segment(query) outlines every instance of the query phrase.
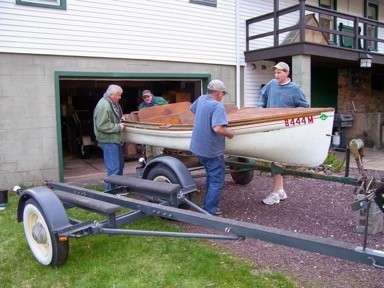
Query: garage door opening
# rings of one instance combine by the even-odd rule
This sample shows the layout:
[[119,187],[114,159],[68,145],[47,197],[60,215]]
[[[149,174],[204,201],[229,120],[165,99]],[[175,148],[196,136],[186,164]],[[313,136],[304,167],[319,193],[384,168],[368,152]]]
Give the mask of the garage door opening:
[[[63,178],[67,178],[67,173],[72,173],[78,175],[89,173],[82,166],[77,165],[79,171],[73,171],[73,165],[71,169],[64,168],[72,165],[67,161],[81,161],[88,165],[93,169],[104,171],[101,149],[97,145],[93,131],[93,111],[97,103],[110,84],[116,84],[122,87],[123,91],[122,99],[119,102],[125,114],[135,111],[142,100],[141,93],[144,89],[148,89],[152,91],[153,95],[163,97],[170,103],[174,103],[186,101],[193,102],[196,98],[202,94],[204,84],[207,80],[203,78],[197,79],[116,79],[110,78],[99,79],[68,77],[60,77],[59,82],[61,113],[61,131],[63,163]],[[126,144],[124,157],[127,161],[137,159],[141,154],[139,147],[136,145],[130,145]]]

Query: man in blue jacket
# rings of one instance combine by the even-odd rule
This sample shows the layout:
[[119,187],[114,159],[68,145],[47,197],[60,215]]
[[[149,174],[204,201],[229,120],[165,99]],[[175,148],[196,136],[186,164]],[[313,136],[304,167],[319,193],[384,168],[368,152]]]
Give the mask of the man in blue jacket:
[[[309,105],[303,92],[299,85],[293,83],[289,77],[290,69],[289,65],[283,62],[280,62],[274,66],[273,65],[275,79],[273,79],[264,86],[261,90],[257,106],[260,108],[287,108],[304,107],[308,109]],[[283,176],[279,174],[273,175],[274,183],[273,191],[263,200],[263,203],[269,205],[277,204],[281,201],[288,198],[283,186]]]

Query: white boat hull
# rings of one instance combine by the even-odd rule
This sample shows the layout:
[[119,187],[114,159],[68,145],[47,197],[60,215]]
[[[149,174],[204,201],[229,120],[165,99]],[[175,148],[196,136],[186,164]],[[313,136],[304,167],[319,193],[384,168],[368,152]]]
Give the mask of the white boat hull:
[[[232,139],[226,139],[226,154],[230,155],[298,165],[316,166],[322,164],[327,156],[330,145],[333,126],[333,121],[334,111],[328,109],[323,112],[316,115],[303,115],[289,116],[290,118],[264,122],[260,121],[253,123],[230,122],[229,127],[235,130],[236,136]],[[131,143],[150,145],[172,149],[188,151],[189,149],[192,132],[192,125],[167,125],[149,124],[137,122],[127,123],[123,135],[123,141]]]

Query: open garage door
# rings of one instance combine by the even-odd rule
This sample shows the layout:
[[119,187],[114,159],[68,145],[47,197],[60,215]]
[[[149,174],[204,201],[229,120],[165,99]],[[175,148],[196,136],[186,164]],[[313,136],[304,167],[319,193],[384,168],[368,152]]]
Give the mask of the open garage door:
[[155,96],[161,96],[171,103],[187,101],[192,102],[202,94],[203,83],[204,79],[120,79],[107,78],[101,79],[66,77],[60,78],[60,91],[62,144],[63,153],[64,157],[76,157],[89,158],[91,153],[100,153],[100,150],[93,146],[95,139],[93,129],[92,114],[97,103],[110,84],[116,84],[122,87],[123,93],[120,103],[124,113],[125,114],[135,111],[142,100],[141,93],[144,89],[150,89]]

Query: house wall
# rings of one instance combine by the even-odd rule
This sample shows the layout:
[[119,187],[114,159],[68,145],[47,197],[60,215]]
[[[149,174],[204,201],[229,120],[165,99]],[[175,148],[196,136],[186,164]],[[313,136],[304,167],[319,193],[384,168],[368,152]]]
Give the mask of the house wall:
[[[243,96],[244,102],[244,106],[256,106],[261,84],[266,83],[273,78],[273,73],[269,68],[275,63],[271,61],[259,61],[254,63],[246,63],[245,69],[244,92]],[[242,19],[240,26],[240,35],[245,35],[246,31],[245,20],[268,13],[273,12],[273,1],[271,0],[266,1],[264,5],[259,5],[258,1],[249,0],[244,1],[240,1],[240,19]],[[273,21],[266,21],[252,28],[257,31],[268,30],[272,29]],[[257,46],[263,47],[268,46],[271,39],[266,38],[261,41],[257,41]],[[242,37],[240,50],[245,52],[246,48],[245,37]],[[292,1],[281,1],[281,4],[287,5],[288,4],[282,2],[291,2],[290,6],[292,5]]]
[[[194,4],[181,0],[133,1],[67,0],[67,9],[63,10],[21,5],[17,5],[13,0],[0,1],[0,133],[0,187],[9,188],[16,184],[39,184],[45,179],[58,179],[60,170],[60,126],[58,122],[60,110],[58,100],[59,89],[54,76],[56,71],[91,73],[110,73],[112,79],[116,73],[159,74],[169,73],[206,74],[223,80],[229,91],[229,95],[225,97],[225,102],[236,103],[237,86],[242,89],[242,69],[235,68],[244,64],[243,48],[238,50],[238,43],[236,20],[236,0],[219,0],[217,7]],[[236,83],[236,71],[239,71],[240,83]]]
[[246,92],[244,96],[245,101],[244,106],[249,107],[256,107],[259,96],[261,85],[267,83],[274,78],[274,70],[270,68],[277,63],[270,61],[258,61],[253,63],[249,63],[246,68],[247,81],[246,82]]
[[[337,11],[355,16],[361,16],[363,15],[364,7],[364,2],[363,0],[359,1],[352,1],[344,0],[342,1],[337,1]],[[384,6],[378,3],[377,2],[378,8],[378,21],[382,22],[384,20],[383,15],[384,10]],[[342,21],[345,25],[353,27],[354,25],[353,21],[348,20],[344,19],[338,19],[337,26]],[[381,28],[377,30],[377,35],[379,39],[383,39],[384,37],[384,29]],[[378,43],[377,46],[379,52],[383,53],[384,49],[384,44],[382,43]],[[363,30],[363,25],[360,25],[362,32]]]
[[[51,9],[20,5],[16,5],[14,0],[0,1],[0,164],[0,187],[8,188],[15,184],[36,184],[45,179],[58,179],[60,158],[58,146],[57,113],[59,103],[56,103],[58,88],[55,84],[54,71],[117,73],[204,73],[223,80],[230,92],[225,101],[234,103],[239,96],[241,105],[250,106],[256,105],[260,84],[268,82],[274,75],[268,68],[274,64],[269,61],[262,61],[245,65],[243,51],[245,51],[245,20],[257,16],[273,11],[273,0],[262,1],[244,0],[238,2],[234,0],[220,0],[217,7],[193,4],[183,0],[133,1],[67,0],[67,10]],[[236,95],[237,77],[242,81],[244,72],[244,94]],[[296,0],[281,0],[279,6],[283,8],[296,4]],[[260,32],[272,25],[268,22],[253,28]],[[298,19],[286,19],[286,24],[296,23]],[[258,41],[257,45],[265,45],[270,39]],[[342,8],[349,1],[339,1]],[[317,1],[311,0],[308,4],[317,5]],[[240,22],[236,23],[237,11]]]
[[67,0],[67,10],[62,10],[20,5],[16,5],[14,0],[0,1],[0,52],[9,53],[24,53],[46,55],[52,55],[138,59],[147,59],[165,61],[235,65],[237,60],[236,47],[236,17],[234,0],[226,0],[218,1],[217,7],[194,4],[183,0],[136,1],[132,0],[119,1],[85,0],[80,1],[72,0]]
[[371,74],[368,72],[361,69],[340,69],[338,75],[338,81],[339,85],[338,92],[338,104],[339,102],[338,112],[343,113],[350,113],[353,115],[354,119],[352,127],[345,128],[346,143],[353,139],[358,138],[363,139],[366,147],[377,148],[382,148],[382,127],[384,124],[384,100],[384,91],[373,91],[371,88]]
[[[262,6],[256,1],[248,0],[240,1],[240,9],[241,19],[244,19],[242,25],[244,28],[244,34],[239,34],[244,36],[244,43],[242,48],[245,48],[241,51],[246,51],[245,41],[245,37],[246,25],[245,20],[260,16],[269,13],[273,12],[274,7],[273,4],[273,0],[264,1]],[[250,26],[250,35],[258,34],[262,31],[273,31],[273,19],[260,22],[256,24]],[[273,46],[273,36],[268,36],[270,37],[265,37],[257,41],[252,41],[248,44],[250,45],[249,50],[259,49]]]
[[[258,61],[253,63],[246,63],[245,74],[245,83],[244,106],[256,106],[259,96],[261,85],[266,83],[274,77],[273,71],[269,68],[277,63],[270,61]],[[266,5],[260,5],[254,1],[241,1],[242,19],[248,19],[259,16],[264,14],[273,12],[274,8],[274,1],[272,0],[262,2]],[[270,19],[251,26],[250,31],[250,35],[260,33],[260,31],[273,31],[273,19]],[[273,36],[265,37],[257,41],[250,41],[250,49],[259,49],[273,46]],[[281,17],[280,29],[296,24],[299,20],[299,13],[291,13],[286,16]],[[281,0],[279,3],[278,9],[283,9],[298,4],[298,0]],[[318,0],[307,0],[306,4],[318,6]],[[289,33],[289,32],[280,34],[280,42],[283,42]],[[245,51],[246,47],[244,42],[243,50]],[[244,33],[240,35],[245,35],[245,28]]]
[[233,65],[200,64],[192,63],[102,58],[53,56],[22,54],[0,53],[0,188],[9,189],[14,185],[41,185],[45,179],[59,180],[59,163],[61,158],[58,140],[61,128],[56,119],[57,113],[60,109],[57,84],[55,84],[55,72],[60,71],[91,73],[108,73],[112,77],[118,73],[139,73],[143,74],[166,73],[210,74],[212,78],[221,78],[228,88],[229,95],[224,98],[226,102],[235,102],[236,70]]
[[[259,96],[260,89],[262,84],[265,84],[274,77],[273,71],[269,68],[277,63],[271,61],[258,61],[253,63],[246,63],[245,74],[245,83],[244,106],[256,106]],[[242,19],[250,19],[250,18],[273,12],[274,1],[270,0],[263,3],[266,5],[261,5],[255,1],[241,1]],[[273,18],[253,25],[250,30],[250,34],[256,34],[263,30],[268,31],[273,30]],[[251,41],[250,46],[251,44],[250,50],[264,48],[273,46],[273,36],[265,37],[257,41]],[[281,17],[280,25],[280,29],[296,24],[299,20],[299,13],[291,13],[286,16]],[[298,4],[298,0],[280,0],[278,9],[283,9]],[[318,6],[318,1],[314,0],[307,0],[306,4]],[[280,43],[287,37],[289,32],[280,34]],[[246,47],[244,42],[243,50],[245,51]],[[245,28],[244,33],[240,35],[245,35]]]
[[354,119],[353,126],[349,128],[346,128],[346,144],[349,144],[350,140],[358,138],[364,140],[364,146],[377,149],[382,149],[384,144],[382,140],[384,121],[384,113],[376,112],[371,113],[353,113]]
[[[261,83],[266,83],[268,78],[272,78],[274,74],[270,74],[256,69],[262,65],[256,65],[259,63],[247,63],[246,69],[245,90],[246,88],[245,99],[245,106],[254,106],[256,105]],[[338,98],[338,102],[344,107],[339,107],[340,110],[351,111],[347,106],[351,104],[349,97],[353,97],[357,103],[362,102],[370,104],[364,104],[364,112],[369,114],[372,109],[366,106],[374,107],[377,111],[384,111],[382,105],[378,105],[378,103],[382,97],[381,92],[369,92],[370,97],[366,97],[367,94],[357,94],[354,90],[350,96],[345,96],[343,92]],[[361,16],[363,13],[363,0],[355,1],[339,0],[341,1],[337,1],[337,11],[354,15]],[[259,11],[256,3],[252,1],[254,3],[248,3],[243,9],[254,16],[247,15],[248,18],[271,12],[273,9],[273,1],[269,1],[269,5],[264,5],[268,7],[269,11],[265,10]],[[251,44],[261,48],[269,47],[273,46],[273,40],[270,36],[256,41],[250,41],[253,42],[258,42]],[[283,17],[281,24],[284,27],[297,23],[299,15],[290,14],[290,17]],[[252,28],[251,33],[256,30],[259,34],[261,30],[273,27],[271,22],[265,21]],[[299,2],[294,0],[288,1],[279,1],[279,10],[296,4]],[[305,4],[316,6],[318,6],[318,0],[307,0]],[[383,19],[383,6],[379,4],[379,18],[381,22]],[[286,35],[282,34],[280,36],[280,41],[284,41],[284,36],[288,36],[288,32]],[[384,32],[382,28],[378,30],[379,35]],[[353,23],[346,22],[344,24],[353,26]],[[383,45],[379,43],[379,49]],[[263,63],[267,61],[259,61]]]

